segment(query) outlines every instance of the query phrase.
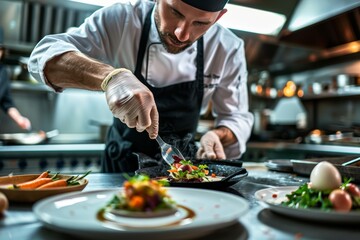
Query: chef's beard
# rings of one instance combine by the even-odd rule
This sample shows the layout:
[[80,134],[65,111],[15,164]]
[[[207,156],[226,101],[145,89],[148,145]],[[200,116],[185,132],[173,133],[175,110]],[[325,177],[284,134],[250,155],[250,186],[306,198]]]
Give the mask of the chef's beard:
[[[193,42],[187,41],[187,42],[180,42],[175,35],[168,32],[164,32],[160,30],[161,22],[158,11],[158,9],[156,9],[155,12],[155,20],[156,26],[159,36],[160,40],[166,51],[172,54],[177,54],[182,52],[186,49],[191,46]],[[182,46],[181,47],[177,47],[173,45],[169,45],[166,41],[166,39],[171,39],[170,41],[176,44],[182,45]],[[184,43],[187,45],[184,45],[183,46]]]

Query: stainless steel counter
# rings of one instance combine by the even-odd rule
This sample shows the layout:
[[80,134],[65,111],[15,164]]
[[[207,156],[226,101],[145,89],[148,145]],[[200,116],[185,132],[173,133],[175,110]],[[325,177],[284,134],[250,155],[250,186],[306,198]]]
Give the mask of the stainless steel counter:
[[275,142],[247,142],[247,152],[241,157],[245,161],[262,162],[273,159],[303,159],[323,157],[334,157],[356,155],[360,155],[360,146],[347,146],[335,145],[313,144],[307,144],[287,142],[273,141]]
[[[247,168],[249,175],[238,183],[230,188],[223,190],[242,197],[249,201],[250,205],[249,211],[243,216],[239,218],[239,222],[229,227],[216,231],[209,235],[198,239],[201,240],[209,239],[230,240],[236,240],[251,239],[249,240],[267,239],[271,240],[278,239],[345,239],[349,240],[356,239],[360,236],[360,229],[357,227],[338,224],[336,225],[330,225],[322,223],[303,221],[278,215],[260,205],[258,201],[254,198],[254,194],[257,190],[274,186],[287,186],[292,185],[297,186],[305,183],[309,179],[292,174],[268,171],[263,164],[246,163],[243,165]],[[18,239],[25,240],[43,240],[77,239],[75,237],[48,229],[41,224],[36,218],[32,211],[32,205],[26,204],[15,204],[11,203],[10,208],[0,220],[0,240]],[[85,191],[118,187],[122,186],[124,179],[120,174],[113,174],[93,173],[88,176],[89,184],[84,190]]]
[[268,150],[275,151],[281,151],[285,150],[290,151],[303,151],[307,152],[316,153],[343,155],[353,155],[360,154],[360,146],[350,146],[332,145],[310,144],[303,144],[284,142],[250,142],[246,145],[249,150],[254,149]]

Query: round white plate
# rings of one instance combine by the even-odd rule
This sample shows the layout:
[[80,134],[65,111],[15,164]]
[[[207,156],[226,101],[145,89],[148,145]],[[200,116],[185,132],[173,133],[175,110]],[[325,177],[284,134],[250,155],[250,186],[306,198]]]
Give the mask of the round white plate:
[[[53,230],[92,239],[137,239],[141,238],[154,239],[188,239],[203,236],[213,231],[235,223],[249,208],[248,202],[244,199],[233,194],[210,190],[203,189],[181,188],[172,187],[168,189],[168,193],[177,203],[180,207],[179,213],[172,216],[147,219],[139,218],[130,218],[117,216],[113,219],[105,214],[99,215],[100,211],[117,192],[122,190],[122,188],[102,190],[65,194],[45,199],[38,202],[33,206],[33,210],[38,219],[47,227]],[[181,221],[187,213],[184,209],[188,209],[195,215],[183,221]],[[105,217],[106,221],[102,218],[98,216]],[[181,224],[177,224],[179,220]]]
[[345,224],[343,223],[360,223],[360,211],[353,211],[346,213],[339,212],[333,211],[325,211],[318,209],[311,209],[293,208],[285,206],[280,205],[281,202],[287,199],[285,196],[298,188],[298,186],[287,186],[285,187],[276,187],[259,190],[255,193],[255,198],[263,202],[272,210],[280,214],[292,217],[297,218],[308,220],[312,220],[324,222]]

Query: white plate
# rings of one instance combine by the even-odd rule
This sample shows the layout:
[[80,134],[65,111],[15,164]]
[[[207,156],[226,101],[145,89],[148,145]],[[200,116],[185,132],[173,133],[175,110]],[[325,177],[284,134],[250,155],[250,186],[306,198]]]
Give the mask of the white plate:
[[[54,230],[70,234],[93,239],[137,239],[141,238],[154,239],[186,239],[193,238],[205,235],[213,231],[235,223],[249,208],[248,202],[242,198],[229,193],[203,189],[181,188],[172,187],[168,189],[168,193],[177,203],[180,206],[179,213],[173,216],[146,219],[138,218],[131,218],[116,216],[108,216],[100,211],[113,196],[117,192],[123,190],[120,188],[65,194],[45,199],[38,202],[34,205],[33,210],[38,219],[47,227]],[[193,212],[195,216],[187,218],[189,212]],[[108,220],[104,221],[103,216]],[[187,207],[190,211],[186,211]]]
[[276,187],[259,190],[255,193],[255,198],[266,204],[272,211],[288,216],[308,220],[342,224],[347,223],[360,223],[360,211],[354,211],[346,213],[339,212],[333,211],[326,212],[319,209],[309,209],[293,208],[285,206],[279,205],[282,201],[287,199],[285,196],[298,188],[298,186],[289,186],[287,187]]

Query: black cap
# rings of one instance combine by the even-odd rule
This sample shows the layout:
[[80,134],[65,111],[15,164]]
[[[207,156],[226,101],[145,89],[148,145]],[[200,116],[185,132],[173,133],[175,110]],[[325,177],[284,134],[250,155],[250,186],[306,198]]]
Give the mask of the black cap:
[[181,0],[184,2],[192,6],[201,10],[212,12],[216,12],[222,10],[229,0]]

